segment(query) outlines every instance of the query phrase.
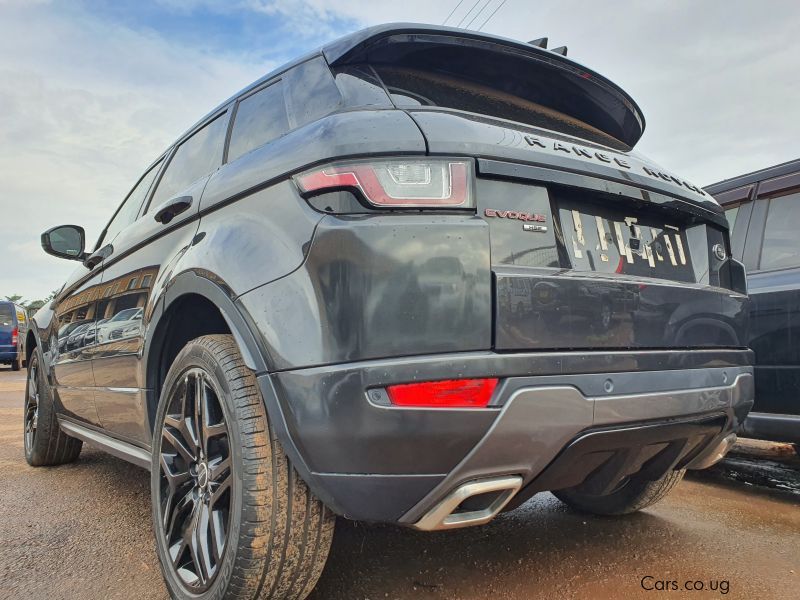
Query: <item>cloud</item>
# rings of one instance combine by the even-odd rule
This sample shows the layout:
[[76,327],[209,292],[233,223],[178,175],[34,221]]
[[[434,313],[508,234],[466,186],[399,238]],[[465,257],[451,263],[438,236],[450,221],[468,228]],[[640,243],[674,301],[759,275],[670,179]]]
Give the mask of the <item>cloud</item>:
[[[389,21],[443,22],[458,1],[300,0],[160,0],[153,4],[94,3],[0,0],[0,237],[6,251],[0,271],[0,295],[21,293],[30,298],[44,295],[64,280],[73,264],[46,256],[38,248],[38,233],[53,225],[68,222],[84,225],[92,241],[144,168],[190,125],[218,103],[280,62],[359,27]],[[766,5],[739,0],[717,3],[683,0],[601,3],[585,0],[508,0],[487,25],[486,31],[525,41],[549,35],[552,46],[567,44],[570,56],[612,79],[632,94],[647,115],[647,131],[638,149],[669,169],[701,185],[797,157],[797,124],[800,120],[800,78],[794,76],[800,42],[795,33],[800,7],[796,2],[775,0]],[[474,2],[463,2],[449,23],[456,24]],[[502,1],[492,0],[473,27]]]
[[[568,45],[570,56],[617,82],[638,101],[647,118],[647,129],[638,149],[665,167],[702,185],[798,157],[796,123],[800,122],[800,79],[794,75],[800,46],[795,27],[800,19],[800,4],[791,0],[772,1],[768,6],[743,0],[699,3],[690,0],[604,3],[591,0],[507,1],[487,24],[486,31],[525,41],[549,35],[551,46]],[[262,7],[302,21],[307,29],[338,19],[369,25],[391,21],[443,22],[458,0],[440,3],[412,0],[397,2],[365,0],[249,0],[250,7]],[[462,3],[448,23],[454,26],[475,4],[468,1]],[[479,24],[501,0],[493,0],[472,26]]]
[[272,68],[274,64],[248,61],[248,56],[226,57],[195,47],[178,46],[151,31],[135,31],[123,25],[100,21],[88,15],[25,7],[9,9],[0,23],[0,234],[5,250],[0,274],[0,295],[20,293],[29,298],[42,296],[62,281],[76,264],[46,256],[38,246],[39,233],[53,225],[69,222],[85,226],[90,245],[140,174],[175,138],[218,103]]

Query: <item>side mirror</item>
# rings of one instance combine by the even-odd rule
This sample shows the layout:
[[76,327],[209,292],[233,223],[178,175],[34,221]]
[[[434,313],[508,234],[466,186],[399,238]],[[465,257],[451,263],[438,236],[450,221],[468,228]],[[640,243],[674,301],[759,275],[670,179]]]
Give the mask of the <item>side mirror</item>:
[[83,228],[75,225],[62,225],[50,229],[41,235],[41,245],[45,252],[57,257],[73,260],[83,260],[87,257],[84,252],[85,244],[85,232]]

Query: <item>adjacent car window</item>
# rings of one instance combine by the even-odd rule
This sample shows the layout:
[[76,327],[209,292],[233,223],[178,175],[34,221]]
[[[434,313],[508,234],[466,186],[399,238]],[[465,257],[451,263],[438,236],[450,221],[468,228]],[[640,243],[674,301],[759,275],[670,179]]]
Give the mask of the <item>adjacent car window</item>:
[[289,131],[289,126],[284,97],[284,81],[278,81],[265,88],[243,99],[239,104],[232,131],[228,155],[229,162],[254,149],[261,146]]
[[106,232],[101,241],[111,242],[120,231],[135,221],[141,207],[152,184],[154,179],[158,172],[162,161],[160,161],[149,170],[145,174],[130,193],[107,227]]
[[221,164],[222,154],[227,126],[227,121],[223,114],[199,130],[181,144],[176,151],[158,185],[150,204],[151,208],[157,206],[162,202],[171,198],[202,177],[209,174]]
[[800,193],[770,199],[763,242],[760,266],[761,270],[800,266],[800,245],[797,234],[797,225],[800,221]]
[[12,326],[14,322],[13,312],[12,308],[8,305],[0,304],[0,326]]
[[728,222],[730,230],[733,231],[735,224],[737,215],[739,210],[739,206],[738,205],[731,208],[725,209],[725,215]]

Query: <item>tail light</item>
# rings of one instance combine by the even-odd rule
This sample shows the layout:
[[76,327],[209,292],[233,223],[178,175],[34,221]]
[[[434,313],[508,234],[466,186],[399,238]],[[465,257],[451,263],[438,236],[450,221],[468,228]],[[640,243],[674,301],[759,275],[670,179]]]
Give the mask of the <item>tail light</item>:
[[465,379],[403,384],[388,386],[387,391],[390,400],[394,405],[408,407],[437,408],[482,408],[488,406],[498,382],[498,378],[485,378],[483,379]]
[[345,162],[332,164],[302,173],[293,177],[302,194],[345,189],[358,190],[369,203],[379,207],[402,208],[428,207],[439,208],[470,208],[474,206],[472,196],[472,163],[466,160],[397,158],[393,159],[381,159],[359,162]]
[[18,328],[16,327],[12,329],[11,338],[11,344],[15,346],[18,344]]

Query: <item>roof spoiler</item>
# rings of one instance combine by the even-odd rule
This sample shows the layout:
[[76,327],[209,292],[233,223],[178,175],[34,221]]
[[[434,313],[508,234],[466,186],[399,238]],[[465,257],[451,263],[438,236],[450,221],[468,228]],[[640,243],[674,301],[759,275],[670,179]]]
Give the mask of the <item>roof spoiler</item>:
[[610,80],[567,57],[565,46],[550,50],[546,49],[547,39],[543,38],[526,43],[502,37],[469,30],[410,23],[397,23],[370,27],[341,38],[323,47],[322,52],[331,66],[368,62],[383,49],[385,55],[387,47],[393,44],[427,44],[460,45],[485,48],[489,50],[511,53],[518,56],[522,55],[535,61],[541,66],[557,70],[572,78],[585,94],[589,95],[606,118],[613,121],[615,132],[607,132],[631,148],[639,141],[645,129],[645,120],[641,110],[632,97]]

